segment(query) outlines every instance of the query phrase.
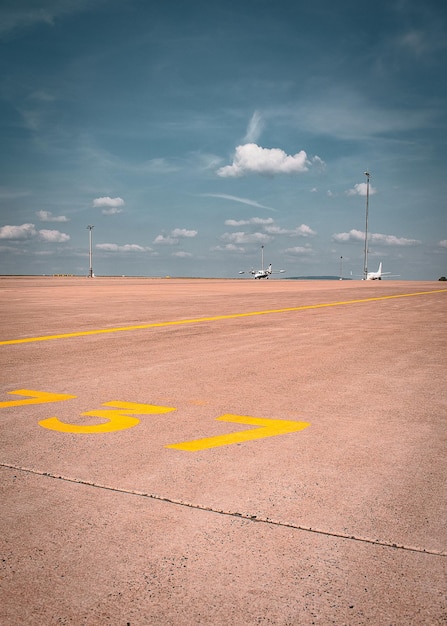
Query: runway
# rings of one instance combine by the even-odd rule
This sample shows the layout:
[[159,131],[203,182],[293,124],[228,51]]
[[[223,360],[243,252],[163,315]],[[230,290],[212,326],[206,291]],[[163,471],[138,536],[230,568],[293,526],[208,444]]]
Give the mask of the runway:
[[447,623],[446,586],[447,543],[445,458],[447,399],[445,367],[447,291],[440,282],[380,281],[330,281],[40,277],[0,278],[1,447],[0,460],[2,507],[0,530],[2,547],[0,621],[7,626],[53,624],[167,625],[350,624],[434,625]]

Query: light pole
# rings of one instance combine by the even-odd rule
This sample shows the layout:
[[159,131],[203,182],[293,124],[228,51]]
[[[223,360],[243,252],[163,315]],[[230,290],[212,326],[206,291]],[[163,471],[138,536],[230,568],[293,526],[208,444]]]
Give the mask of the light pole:
[[89,273],[88,277],[91,278],[93,277],[92,260],[92,229],[95,227],[92,225],[88,225],[87,228],[89,231]]
[[339,280],[343,280],[343,258],[344,257],[340,256],[340,275]]
[[367,170],[364,174],[365,174],[367,180],[366,185],[367,185],[366,194],[366,212],[365,235],[364,259],[363,279],[366,280],[368,272],[368,222],[369,200],[369,192],[370,178],[370,174]]

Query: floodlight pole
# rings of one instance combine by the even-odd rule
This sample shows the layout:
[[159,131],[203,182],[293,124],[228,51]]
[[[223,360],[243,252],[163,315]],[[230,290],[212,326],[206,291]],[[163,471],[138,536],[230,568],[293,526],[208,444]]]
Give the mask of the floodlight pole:
[[343,280],[343,258],[344,257],[340,256],[340,273],[339,280]]
[[91,278],[93,277],[92,258],[92,229],[95,227],[92,225],[88,225],[87,228],[89,231],[89,273],[88,277]]
[[367,184],[366,195],[366,212],[365,235],[364,260],[363,280],[366,280],[368,272],[368,223],[369,201],[370,174],[368,171],[365,171],[365,175],[367,179],[366,186]]

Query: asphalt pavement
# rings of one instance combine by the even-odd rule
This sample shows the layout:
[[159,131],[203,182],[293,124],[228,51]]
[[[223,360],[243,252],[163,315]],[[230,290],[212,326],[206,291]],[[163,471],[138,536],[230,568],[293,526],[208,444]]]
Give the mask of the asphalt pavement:
[[4,626],[78,625],[87,626],[202,625],[225,626],[280,625],[433,626],[447,624],[446,421],[447,290],[442,282],[259,280],[47,277],[0,277],[0,496],[0,623]]

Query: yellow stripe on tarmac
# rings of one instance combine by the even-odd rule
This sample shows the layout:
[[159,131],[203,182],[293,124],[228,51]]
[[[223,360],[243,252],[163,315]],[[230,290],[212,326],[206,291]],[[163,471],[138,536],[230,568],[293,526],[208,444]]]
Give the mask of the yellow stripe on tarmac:
[[99,329],[54,335],[50,335],[0,341],[0,346],[5,345],[11,345],[36,342],[96,335],[147,329],[172,326],[239,318],[260,315],[291,312],[328,307],[384,300],[390,299],[433,294],[447,292],[447,288],[429,291],[373,297],[370,298],[302,306],[251,312],[231,314],[207,317],[151,323],[147,324],[128,326],[104,329]]

